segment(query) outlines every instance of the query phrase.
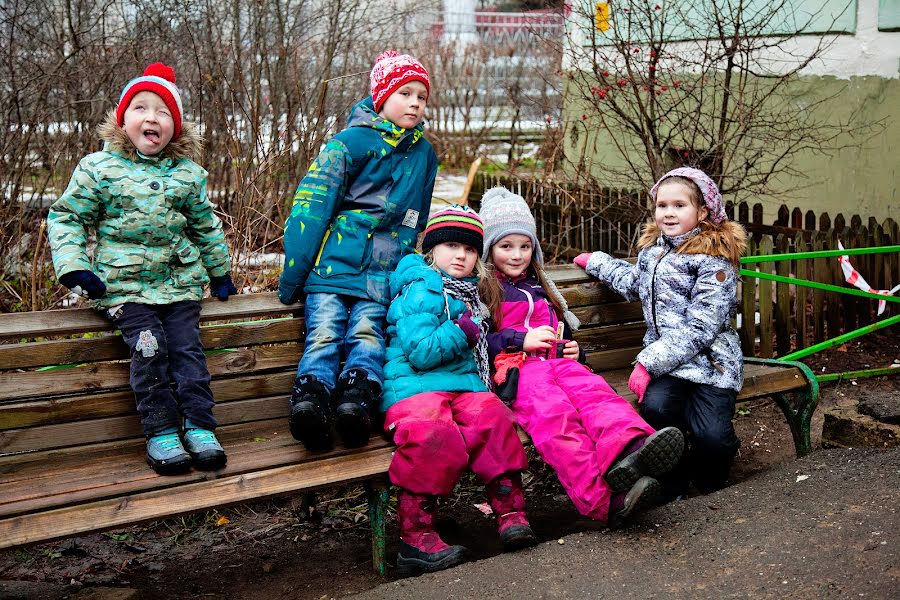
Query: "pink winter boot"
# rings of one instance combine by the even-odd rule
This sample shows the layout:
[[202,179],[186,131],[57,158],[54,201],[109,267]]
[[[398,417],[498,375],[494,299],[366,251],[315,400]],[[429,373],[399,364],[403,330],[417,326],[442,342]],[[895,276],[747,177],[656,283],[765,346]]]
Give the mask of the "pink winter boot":
[[491,508],[497,517],[500,540],[506,552],[536,545],[537,540],[526,517],[524,493],[520,473],[509,473],[496,478],[486,485],[486,490]]
[[435,529],[437,503],[435,497],[417,494],[401,488],[398,493],[398,505],[397,512],[400,529],[401,543],[397,561],[397,575],[403,577],[410,576],[417,573],[438,571],[459,564],[465,560],[466,548],[460,545],[449,546],[439,536]]

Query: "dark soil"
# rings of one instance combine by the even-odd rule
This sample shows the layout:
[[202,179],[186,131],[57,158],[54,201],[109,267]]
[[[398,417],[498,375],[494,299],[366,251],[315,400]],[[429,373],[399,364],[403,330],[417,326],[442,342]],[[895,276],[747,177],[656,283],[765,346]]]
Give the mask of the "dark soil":
[[[105,585],[139,589],[144,597],[194,598],[303,599],[336,598],[367,590],[394,579],[392,567],[385,578],[374,575],[363,491],[354,486],[321,495],[312,514],[299,497],[241,506],[146,525],[0,553],[0,597],[11,595],[3,580],[43,582],[64,594],[81,588]],[[742,446],[733,470],[734,486],[716,494],[714,504],[740,515],[742,502],[759,504],[770,491],[773,502],[792,503],[790,486],[771,485],[770,471],[786,472],[795,458],[790,432],[777,406],[768,399],[744,404],[735,422]],[[579,518],[552,473],[535,457],[527,481],[530,520],[540,540],[555,540],[580,531],[603,536],[600,542],[614,549],[634,546],[631,531],[596,534],[597,525]],[[442,510],[441,530],[447,542],[466,544],[475,560],[501,554],[493,522],[474,506],[486,500],[474,481],[466,479]],[[805,360],[817,373],[886,367],[900,360],[900,335],[879,333]],[[820,439],[823,409],[873,395],[900,395],[900,379],[895,376],[824,384],[813,424],[813,446]],[[686,561],[695,542],[699,553],[713,562],[710,534],[729,539],[728,520],[717,519],[717,528],[699,534],[682,522],[663,541]],[[658,522],[672,523],[697,516],[679,505],[704,504],[704,498],[692,498],[687,502],[660,508],[649,514]],[[781,547],[777,519],[741,553]],[[832,506],[828,493],[804,495],[810,514],[847,511],[845,506]],[[815,552],[795,560],[827,574],[832,554]],[[894,551],[893,576],[899,578],[900,566],[896,560],[897,521],[882,532]],[[392,514],[388,518],[388,555],[391,565],[397,549],[397,533]],[[821,590],[791,589],[801,597],[816,597]],[[50,594],[38,590],[18,597],[48,598]],[[656,540],[661,535],[645,527],[642,534]],[[698,569],[691,586],[708,576]],[[807,461],[835,454],[817,451]],[[709,581],[721,579],[721,565],[710,565],[718,573]],[[511,566],[516,558],[504,555],[503,559]],[[742,536],[751,536],[746,528],[739,528]]]

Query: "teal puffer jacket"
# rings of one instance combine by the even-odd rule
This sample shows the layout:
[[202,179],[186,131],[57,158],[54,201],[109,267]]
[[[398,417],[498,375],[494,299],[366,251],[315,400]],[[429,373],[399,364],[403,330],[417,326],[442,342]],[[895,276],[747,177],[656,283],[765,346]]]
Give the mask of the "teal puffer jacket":
[[453,322],[467,309],[465,303],[445,293],[440,273],[427,264],[420,254],[403,257],[390,279],[390,288],[395,297],[390,305],[387,316],[388,330],[382,411],[386,412],[396,402],[424,392],[483,392],[487,390],[480,377],[472,349],[467,344],[465,333]]
[[285,266],[279,282],[279,299],[287,304],[297,301],[303,293],[333,293],[374,300],[386,305],[390,302],[389,277],[400,259],[414,250],[418,233],[423,230],[427,221],[438,163],[434,150],[424,136],[422,124],[413,129],[400,128],[373,112],[371,97],[354,106],[347,127],[328,142],[298,186],[284,232]]
[[[107,285],[106,295],[95,302],[97,308],[106,308],[130,302],[160,305],[186,300],[200,300],[210,276],[221,276],[231,271],[228,247],[221,222],[206,194],[206,171],[190,158],[200,153],[201,138],[195,125],[186,122],[180,137],[169,143],[159,155],[151,157],[140,155],[111,114],[98,130],[105,143],[104,150],[90,154],[79,162],[65,191],[51,207],[48,215],[49,239],[56,276],[79,270],[91,270]],[[92,258],[88,253],[88,233],[95,231],[97,242]]]

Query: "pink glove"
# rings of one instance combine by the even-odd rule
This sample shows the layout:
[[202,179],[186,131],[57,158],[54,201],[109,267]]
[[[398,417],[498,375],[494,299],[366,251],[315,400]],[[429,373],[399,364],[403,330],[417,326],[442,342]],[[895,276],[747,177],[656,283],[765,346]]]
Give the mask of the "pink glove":
[[573,260],[574,264],[575,264],[583,269],[586,269],[586,266],[591,256],[591,253],[582,253]]
[[637,363],[632,373],[629,378],[628,385],[631,390],[637,395],[639,402],[641,402],[648,386],[651,380],[651,376],[646,369],[641,363]]

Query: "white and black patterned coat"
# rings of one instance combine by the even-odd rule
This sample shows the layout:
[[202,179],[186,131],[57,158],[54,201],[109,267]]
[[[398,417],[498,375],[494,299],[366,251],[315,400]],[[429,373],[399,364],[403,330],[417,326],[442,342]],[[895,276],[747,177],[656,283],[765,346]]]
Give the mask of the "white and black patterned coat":
[[661,235],[655,244],[640,251],[636,264],[614,258],[603,252],[592,253],[585,270],[630,300],[641,299],[647,328],[643,349],[636,358],[653,377],[667,374],[694,382],[740,391],[743,380],[743,360],[739,338],[730,323],[736,309],[737,272],[731,262],[723,257],[701,254],[676,253],[676,248],[692,236],[704,235],[697,229],[675,238]]

